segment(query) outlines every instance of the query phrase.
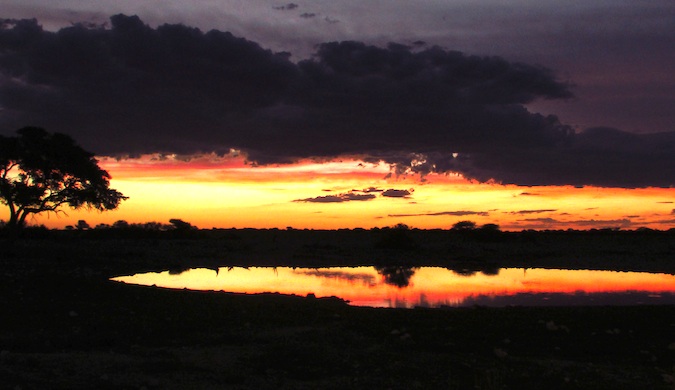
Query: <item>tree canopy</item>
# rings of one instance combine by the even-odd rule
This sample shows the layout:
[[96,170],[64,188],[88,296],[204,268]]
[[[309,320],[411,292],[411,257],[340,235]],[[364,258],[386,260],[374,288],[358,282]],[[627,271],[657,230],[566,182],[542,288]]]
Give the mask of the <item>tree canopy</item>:
[[26,218],[30,215],[45,212],[58,212],[61,206],[67,205],[75,210],[84,207],[102,211],[115,209],[127,196],[109,187],[110,176],[108,172],[100,168],[93,154],[83,149],[69,136],[61,133],[49,133],[44,129],[36,127],[25,127],[18,130],[15,137],[0,136],[0,202],[8,207],[10,215],[7,225],[10,228],[19,228],[25,225]]

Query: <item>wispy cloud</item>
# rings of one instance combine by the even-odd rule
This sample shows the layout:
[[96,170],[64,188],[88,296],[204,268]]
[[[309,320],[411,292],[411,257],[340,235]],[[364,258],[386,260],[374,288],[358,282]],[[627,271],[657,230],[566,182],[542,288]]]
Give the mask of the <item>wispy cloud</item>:
[[387,189],[381,193],[381,196],[386,197],[400,198],[404,198],[408,197],[412,194],[412,190],[391,189]]
[[481,216],[489,216],[489,213],[484,211],[467,211],[461,210],[463,211],[450,211],[436,212],[424,213],[402,214],[389,214],[388,217],[410,217],[431,216],[468,216],[472,215]]
[[533,214],[551,212],[555,212],[559,210],[555,209],[539,209],[537,210],[525,210],[513,211],[509,213],[512,214],[522,214],[520,215],[529,214]]
[[380,197],[408,198],[412,191],[407,190],[391,189],[384,190],[374,187],[370,187],[362,190],[353,189],[349,192],[332,195],[320,196],[294,200],[294,202],[325,203],[337,203],[353,201],[366,201],[378,198],[377,197],[376,193],[380,193]]
[[563,221],[552,218],[525,218],[517,222],[534,223],[534,227],[541,228],[539,227],[552,228],[562,228],[566,226],[572,226],[586,228],[590,228],[629,227],[633,224],[630,219],[595,220],[596,219],[584,220],[579,220]]
[[293,3],[289,3],[284,5],[278,6],[274,6],[273,8],[277,10],[293,10],[298,8],[300,6],[297,4]]
[[337,203],[353,201],[366,201],[371,200],[376,198],[376,196],[372,194],[358,194],[350,192],[351,193],[346,193],[334,195],[319,196],[311,198],[299,199],[293,201],[296,202],[321,203]]

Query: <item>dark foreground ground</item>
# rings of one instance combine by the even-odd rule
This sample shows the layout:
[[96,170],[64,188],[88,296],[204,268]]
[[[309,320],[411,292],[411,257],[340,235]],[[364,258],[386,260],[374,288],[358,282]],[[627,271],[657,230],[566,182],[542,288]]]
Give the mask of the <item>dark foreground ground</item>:
[[339,300],[265,294],[250,296],[225,293],[181,291],[126,285],[107,281],[113,276],[141,271],[224,265],[291,265],[320,266],[391,261],[411,265],[441,265],[460,269],[502,266],[491,250],[519,251],[520,258],[503,258],[504,266],[566,266],[574,268],[647,268],[673,273],[673,235],[638,241],[648,246],[608,244],[584,246],[578,241],[567,241],[567,257],[560,241],[558,246],[544,245],[542,235],[520,244],[452,237],[423,238],[410,231],[390,242],[386,232],[374,238],[318,234],[250,231],[197,239],[108,239],[79,236],[0,240],[0,389],[418,389],[675,389],[675,306],[656,306],[555,308],[381,309],[352,307]]

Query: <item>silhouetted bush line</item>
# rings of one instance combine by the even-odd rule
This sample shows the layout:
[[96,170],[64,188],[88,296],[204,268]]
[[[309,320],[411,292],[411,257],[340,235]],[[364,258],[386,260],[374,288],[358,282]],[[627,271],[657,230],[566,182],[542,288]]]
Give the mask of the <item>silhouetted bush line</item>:
[[[119,221],[112,225],[99,225],[92,228],[87,226],[85,221],[81,221],[75,226],[68,226],[64,229],[50,229],[43,225],[27,226],[18,236],[24,238],[60,238],[71,237],[94,238],[226,238],[236,238],[237,232],[252,232],[271,233],[298,232],[324,234],[352,232],[361,234],[370,233],[377,237],[377,247],[398,250],[417,250],[420,244],[414,241],[413,236],[423,236],[426,232],[436,234],[443,232],[449,236],[478,241],[530,241],[545,237],[611,237],[624,238],[654,236],[675,236],[675,228],[664,230],[641,228],[633,230],[621,230],[612,228],[581,230],[570,229],[562,230],[539,230],[501,231],[496,226],[473,228],[427,229],[411,228],[402,224],[391,227],[365,229],[361,228],[328,230],[320,229],[269,228],[265,229],[245,228],[221,228],[201,229],[181,220],[170,220],[176,223],[164,224],[158,222],[130,223]],[[7,237],[9,233],[0,220],[0,237]]]

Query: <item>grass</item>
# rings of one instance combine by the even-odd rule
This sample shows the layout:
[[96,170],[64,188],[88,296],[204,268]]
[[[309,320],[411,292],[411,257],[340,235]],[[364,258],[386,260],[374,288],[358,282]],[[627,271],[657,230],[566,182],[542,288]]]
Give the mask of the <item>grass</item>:
[[[322,299],[274,294],[247,295],[166,289],[126,285],[107,281],[112,276],[141,271],[212,263],[227,265],[228,258],[242,266],[248,253],[251,265],[282,260],[263,256],[274,251],[271,241],[255,240],[253,232],[239,232],[239,238],[188,240],[100,240],[73,238],[69,240],[29,239],[2,243],[0,250],[0,304],[3,313],[0,330],[0,388],[108,389],[221,389],[373,389],[544,389],[672,389],[675,385],[675,306],[506,308],[420,309],[378,309],[349,306],[337,299]],[[289,259],[301,265],[325,265],[339,260],[346,253],[371,251],[369,246],[336,245],[336,238],[299,236],[294,244],[275,242]],[[429,251],[430,243],[413,236],[422,251]],[[667,267],[674,257],[654,261]],[[308,250],[319,254],[314,258],[302,257]],[[377,249],[372,252],[374,258],[386,256]],[[208,257],[219,251],[221,257]],[[475,263],[492,261],[473,259]],[[256,248],[252,242],[264,243]]]

